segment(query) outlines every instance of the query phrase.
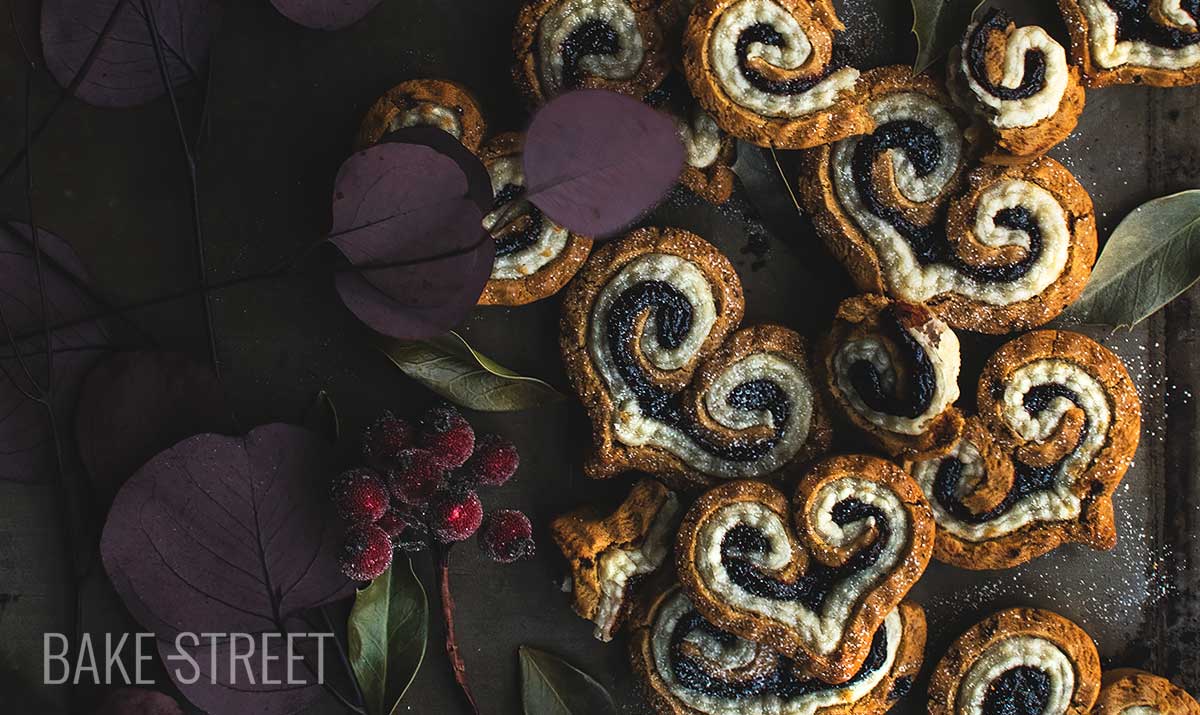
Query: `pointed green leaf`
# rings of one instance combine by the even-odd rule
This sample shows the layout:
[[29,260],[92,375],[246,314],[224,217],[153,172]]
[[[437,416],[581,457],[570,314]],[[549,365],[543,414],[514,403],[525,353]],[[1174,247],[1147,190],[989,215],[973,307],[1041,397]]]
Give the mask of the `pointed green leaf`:
[[595,679],[555,656],[526,646],[521,646],[519,650],[521,673],[523,706],[525,715],[616,715],[616,707],[610,695]]
[[389,569],[356,595],[348,622],[348,654],[355,674],[365,698],[367,715],[392,715],[414,678],[423,660],[427,642],[429,610],[425,591],[412,569],[411,560],[396,560]]
[[1148,317],[1195,284],[1200,277],[1200,190],[1191,190],[1150,201],[1132,212],[1118,226],[1109,239],[1080,298],[1064,312],[1065,318],[1086,323],[1130,327]]
[[951,48],[961,40],[975,13],[983,3],[982,0],[912,0],[914,19],[912,30],[918,41],[918,52],[913,68],[915,73],[921,73],[933,64],[947,55]]
[[452,333],[427,341],[404,341],[388,340],[383,343],[383,351],[403,372],[443,397],[462,407],[479,411],[498,412],[517,411],[536,407],[561,399],[562,395],[544,381],[520,375],[475,350],[458,333]]

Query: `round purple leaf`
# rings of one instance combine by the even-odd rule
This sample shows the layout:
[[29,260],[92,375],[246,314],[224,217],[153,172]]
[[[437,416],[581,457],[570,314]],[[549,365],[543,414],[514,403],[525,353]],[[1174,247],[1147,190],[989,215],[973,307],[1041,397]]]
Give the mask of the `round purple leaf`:
[[630,97],[604,90],[579,90],[559,96],[537,112],[526,136],[523,158],[528,198],[552,220],[578,234],[600,237],[619,231],[653,208],[676,183],[684,164],[684,150],[673,119]]
[[47,67],[61,86],[74,89],[75,96],[90,104],[105,107],[123,107],[139,105],[161,96],[166,91],[155,50],[151,26],[157,28],[167,76],[174,87],[201,76],[207,61],[210,44],[219,13],[216,3],[211,0],[43,0],[41,20],[41,35]]
[[478,189],[455,160],[424,145],[384,142],[354,155],[343,164],[335,181],[331,239],[358,271],[339,271],[335,284],[345,305],[362,321],[378,332],[401,339],[421,339],[441,334],[464,320],[482,292],[491,271],[495,244],[481,227],[482,213]]
[[191,435],[208,432],[228,433],[233,430],[232,414],[222,386],[211,369],[182,354],[146,351],[117,353],[99,362],[86,377],[79,398],[75,424],[80,457],[99,492],[110,497],[135,471],[156,454]]
[[[34,232],[25,224],[0,223],[0,311],[4,326],[0,331],[0,450],[5,455],[0,467],[0,479],[20,481],[40,480],[57,468],[50,422],[44,406],[28,398],[26,392],[37,396],[48,383],[40,292],[33,247]],[[100,310],[89,289],[90,280],[80,260],[64,240],[40,228],[36,233],[42,254],[42,282],[49,326],[65,325],[95,314]],[[54,411],[60,426],[70,424],[84,375],[107,349],[109,338],[102,323],[87,320],[51,331],[53,355]]]
[[[208,434],[194,436],[155,456],[122,486],[109,512],[100,545],[103,564],[116,591],[140,625],[170,644],[180,632],[281,633],[304,611],[349,595],[354,585],[339,573],[336,558],[342,536],[328,505],[325,487],[334,468],[330,447],[324,439],[302,428],[282,423],[258,427],[242,439]],[[319,691],[312,688],[281,687],[244,691],[226,681],[210,683],[205,678],[184,692],[195,702],[244,696],[243,707],[225,706],[221,712],[293,713],[297,698],[310,699]],[[172,676],[188,674],[169,667]]]
[[344,28],[356,22],[364,17],[379,4],[381,0],[270,0],[276,9],[287,18],[308,28],[320,30],[336,30]]
[[164,693],[140,688],[125,687],[112,691],[104,701],[96,715],[184,715],[183,711],[175,700]]

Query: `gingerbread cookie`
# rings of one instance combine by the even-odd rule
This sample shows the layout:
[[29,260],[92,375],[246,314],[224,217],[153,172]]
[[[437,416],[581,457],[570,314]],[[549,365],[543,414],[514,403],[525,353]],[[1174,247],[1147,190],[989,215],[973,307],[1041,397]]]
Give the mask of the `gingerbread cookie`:
[[521,159],[522,135],[508,132],[491,139],[479,154],[489,174],[495,199],[493,210],[484,217],[483,224],[496,241],[495,258],[491,276],[478,302],[489,305],[524,305],[557,293],[575,274],[583,264],[591,250],[592,240],[573,233],[551,221],[535,206],[523,198],[525,183]]
[[961,122],[941,90],[928,77],[913,76],[907,68],[884,68],[863,77],[870,88],[869,113],[877,125],[872,133],[808,152],[800,179],[801,196],[821,236],[863,292],[884,293],[903,302],[923,302],[954,328],[1000,334],[1043,324],[1057,315],[1082,292],[1096,254],[1095,216],[1090,196],[1064,166],[1044,157],[1019,166],[980,165],[969,160]]
[[633,622],[630,649],[633,668],[655,711],[664,715],[728,715],[732,713],[771,713],[775,715],[881,715],[907,694],[921,667],[926,631],[922,608],[908,601],[891,611],[872,635],[866,661],[846,683],[829,684],[808,673],[803,660],[796,661],[765,646],[724,632],[704,619],[677,585],[654,595],[641,609]]
[[819,368],[823,384],[837,414],[881,450],[895,457],[933,456],[947,452],[962,432],[963,416],[952,406],[959,396],[958,378],[960,365],[959,340],[952,330],[923,305],[899,302],[872,293],[849,298],[839,305],[831,331],[821,344]]
[[732,168],[737,158],[736,140],[720,128],[712,117],[700,107],[678,75],[672,75],[663,85],[646,98],[646,102],[674,117],[685,152],[686,162],[679,181],[688,189],[713,204],[722,204],[732,196],[735,175]]
[[466,88],[455,82],[433,79],[418,79],[400,83],[391,89],[373,105],[363,120],[355,144],[360,149],[376,143],[388,133],[415,126],[432,126],[452,135],[474,153],[479,150],[486,132],[486,125],[478,104]]
[[811,376],[804,338],[776,324],[738,329],[744,306],[740,282],[730,262],[719,250],[696,235],[677,229],[645,228],[598,248],[566,291],[559,342],[567,372],[592,421],[595,451],[584,466],[590,477],[605,478],[635,468],[682,484],[705,485],[721,480],[769,475],[826,450],[832,436]]
[[1116,669],[1104,672],[1100,694],[1092,711],[1092,715],[1200,715],[1200,704],[1186,691],[1164,678],[1137,669]]
[[1011,609],[996,613],[970,628],[954,642],[934,670],[929,689],[928,715],[1085,715],[1096,699],[1100,688],[1100,666],[1098,653],[1092,639],[1076,624],[1052,612],[1035,609]]
[[1068,542],[1080,542],[1102,550],[1116,544],[1112,495],[1135,455],[1140,431],[1140,402],[1135,388],[1119,357],[1085,336],[1063,331],[1035,331],[1003,345],[988,361],[978,386],[979,417],[969,419],[963,437],[949,455],[907,465],[930,501],[938,526],[935,558],[964,568],[979,569],[1005,568],[1023,563]]
[[565,91],[582,88],[599,88],[627,94],[640,99],[658,86],[667,74],[670,64],[664,44],[664,37],[656,16],[657,0],[530,0],[519,12],[513,41],[517,62],[513,71],[516,84],[531,105],[537,106]]
[[1069,64],[1065,49],[1038,25],[1017,27],[1005,11],[991,8],[980,20],[969,27],[962,43],[948,61],[948,85],[959,104],[979,118],[989,135],[988,162],[1013,163],[1041,155],[1068,137],[1076,126],[1084,106],[1085,96],[1077,68]]
[[793,149],[814,147],[869,130],[872,123],[860,103],[858,69],[838,65],[833,56],[833,34],[843,29],[830,0],[698,0],[688,19],[684,35],[684,69],[694,96],[725,131],[760,146]]
[[622,505],[614,512],[607,515],[590,506],[558,517],[551,524],[552,536],[571,566],[571,587],[574,611],[582,617],[595,623],[595,638],[609,642],[629,611],[631,590],[636,581],[657,570],[670,554],[676,529],[681,515],[677,496],[657,481],[645,479],[636,484]]
[[1089,86],[1100,87],[1118,84],[1145,84],[1163,87],[1190,85],[1200,82],[1200,7],[1192,0],[1059,0],[1059,5],[1071,36],[1072,59],[1079,65]]
[[870,456],[838,456],[820,462],[803,476],[792,501],[770,485],[749,480],[723,484],[706,493],[691,507],[680,528],[675,554],[678,576],[694,606],[709,621],[724,630],[805,661],[812,674],[829,683],[842,683],[853,677],[869,656],[871,636],[923,573],[933,550],[934,528],[932,515],[918,485],[898,465]]

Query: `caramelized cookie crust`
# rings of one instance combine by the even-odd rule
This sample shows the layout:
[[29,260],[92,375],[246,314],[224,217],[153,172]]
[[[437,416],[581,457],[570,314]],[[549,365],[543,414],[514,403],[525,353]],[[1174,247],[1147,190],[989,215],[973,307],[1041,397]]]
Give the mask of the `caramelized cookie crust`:
[[1093,88],[1119,84],[1148,84],[1165,88],[1200,83],[1200,9],[1178,0],[1150,0],[1134,3],[1111,0],[1059,0],[1059,5],[1071,36],[1072,60],[1081,67],[1087,84]]
[[1186,691],[1164,678],[1136,669],[1121,668],[1104,672],[1100,694],[1092,711],[1093,715],[1200,715],[1200,704]]
[[383,95],[372,107],[364,118],[356,140],[356,147],[362,149],[377,142],[388,133],[414,126],[430,126],[446,131],[474,153],[479,151],[486,133],[486,125],[477,102],[465,87],[455,82],[433,79],[418,79],[400,83]]

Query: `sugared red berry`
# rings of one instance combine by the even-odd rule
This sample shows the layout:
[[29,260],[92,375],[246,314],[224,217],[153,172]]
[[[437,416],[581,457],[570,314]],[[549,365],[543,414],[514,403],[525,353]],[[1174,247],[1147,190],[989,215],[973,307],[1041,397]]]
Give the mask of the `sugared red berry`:
[[483,523],[479,538],[479,544],[484,553],[495,561],[502,563],[511,563],[523,558],[532,557],[535,551],[535,545],[532,535],[532,526],[527,516],[520,511],[504,509],[489,513]]
[[372,470],[361,468],[348,471],[340,475],[332,484],[331,493],[336,510],[340,517],[353,524],[362,524],[375,522],[387,512],[390,502],[387,486],[382,477]]
[[440,493],[432,504],[430,510],[430,526],[435,537],[442,543],[448,543],[462,541],[468,538],[476,532],[482,520],[483,513],[481,501],[476,493],[470,490],[453,490]]
[[396,458],[403,451],[413,447],[415,443],[416,431],[412,422],[395,416],[388,411],[365,430],[363,437],[363,454],[367,461],[374,464],[383,463]]
[[391,565],[393,553],[393,544],[387,534],[377,526],[371,524],[351,527],[347,532],[339,558],[339,563],[342,573],[352,580],[361,581],[369,581],[381,575]]
[[470,425],[457,409],[451,406],[442,406],[429,409],[421,418],[419,439],[421,446],[431,451],[443,466],[449,469],[455,469],[463,465],[471,455],[474,449],[475,440],[474,433]]
[[482,436],[476,441],[474,453],[465,465],[464,470],[470,479],[479,484],[487,486],[500,486],[513,476],[519,467],[520,459],[516,448],[509,440],[499,435],[487,434]]
[[375,525],[387,533],[394,543],[402,541],[411,541],[418,540],[424,535],[425,531],[422,521],[419,517],[393,509],[388,511]]
[[424,505],[444,485],[447,476],[445,468],[431,451],[423,449],[409,449],[401,452],[394,460],[392,469],[388,472],[388,486],[393,498],[401,503],[409,505]]

